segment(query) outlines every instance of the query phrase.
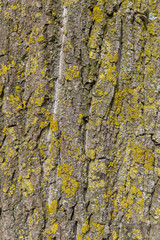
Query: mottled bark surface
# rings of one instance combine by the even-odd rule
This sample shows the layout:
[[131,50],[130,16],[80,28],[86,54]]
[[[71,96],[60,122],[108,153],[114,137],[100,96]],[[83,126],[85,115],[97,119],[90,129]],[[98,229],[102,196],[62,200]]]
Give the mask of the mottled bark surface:
[[144,240],[160,240],[160,113],[159,38],[159,13],[160,5],[159,0],[19,0],[0,0],[0,133],[0,179],[1,183],[0,194],[0,240],[117,240],[129,240],[133,239]]

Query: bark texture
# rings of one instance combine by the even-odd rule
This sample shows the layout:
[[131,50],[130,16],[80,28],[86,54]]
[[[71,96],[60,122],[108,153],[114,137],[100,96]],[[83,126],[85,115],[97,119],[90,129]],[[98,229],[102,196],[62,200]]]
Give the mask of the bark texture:
[[159,38],[159,14],[160,0],[22,0],[0,0],[0,151],[0,240],[133,240],[160,240],[160,113]]

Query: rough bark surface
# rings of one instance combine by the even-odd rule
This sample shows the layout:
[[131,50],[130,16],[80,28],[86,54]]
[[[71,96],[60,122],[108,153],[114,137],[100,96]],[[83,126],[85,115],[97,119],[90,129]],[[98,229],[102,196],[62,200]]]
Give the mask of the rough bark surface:
[[160,110],[159,42],[159,14],[160,0],[22,0],[0,0],[0,130],[0,240],[117,240],[129,240],[133,239],[142,240],[160,240]]

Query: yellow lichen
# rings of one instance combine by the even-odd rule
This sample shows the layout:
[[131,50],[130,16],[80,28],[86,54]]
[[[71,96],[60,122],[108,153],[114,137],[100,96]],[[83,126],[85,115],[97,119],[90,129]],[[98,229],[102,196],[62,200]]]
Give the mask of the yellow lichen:
[[90,158],[92,160],[96,159],[95,158],[95,149],[87,149],[87,153],[86,153],[88,158]]
[[68,164],[64,164],[66,163],[62,164],[58,167],[57,172],[57,176],[61,178],[64,176],[62,175],[67,175],[71,176],[73,171],[73,167]]
[[57,211],[57,202],[58,201],[54,200],[50,203],[47,202],[46,206],[48,214],[48,215],[52,215],[56,213]]
[[86,220],[83,225],[82,230],[83,235],[84,234],[88,231],[89,231],[89,227],[90,229],[89,225],[89,221],[87,220]]
[[50,116],[50,127],[52,132],[54,132],[58,131],[58,122],[53,119],[53,116]]
[[79,185],[77,181],[68,176],[65,176],[62,180],[62,190],[66,195],[67,198],[69,198],[73,196],[77,192]]
[[62,190],[65,194],[67,198],[69,198],[73,196],[77,192],[79,185],[77,181],[72,178],[71,177],[73,170],[73,168],[68,164],[61,164],[59,168],[57,170],[57,176],[61,178],[62,178]]
[[27,179],[21,179],[23,180],[22,183],[22,188],[25,192],[25,190],[29,191],[27,192],[31,194],[33,191],[33,185],[31,181]]
[[[52,171],[55,167],[55,161],[53,157],[49,158],[48,157],[44,164],[44,171],[45,177],[49,176]],[[45,152],[44,155],[45,157]]]
[[43,34],[40,34],[37,40],[38,42],[42,42],[44,39],[44,38]]
[[95,20],[97,22],[101,22],[103,18],[102,10],[98,7],[100,6],[95,6],[93,10],[93,20]]
[[66,75],[65,76],[66,80],[70,81],[74,80],[74,79],[79,77],[80,74],[79,67],[75,65],[71,66],[73,67],[66,68]]

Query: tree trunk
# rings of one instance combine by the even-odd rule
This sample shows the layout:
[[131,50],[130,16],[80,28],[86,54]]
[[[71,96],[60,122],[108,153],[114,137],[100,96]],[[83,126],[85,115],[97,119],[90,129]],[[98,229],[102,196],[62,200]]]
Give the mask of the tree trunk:
[[159,45],[159,14],[160,4],[159,0],[19,0],[6,1],[0,0],[0,109],[0,174],[1,178],[0,201],[0,240],[129,240],[133,239],[142,240],[160,240],[160,112]]

